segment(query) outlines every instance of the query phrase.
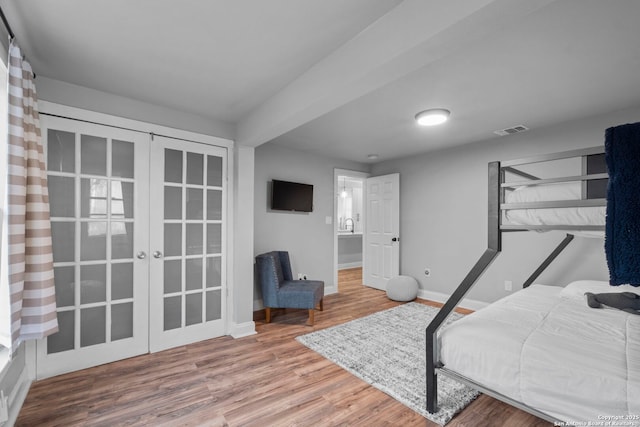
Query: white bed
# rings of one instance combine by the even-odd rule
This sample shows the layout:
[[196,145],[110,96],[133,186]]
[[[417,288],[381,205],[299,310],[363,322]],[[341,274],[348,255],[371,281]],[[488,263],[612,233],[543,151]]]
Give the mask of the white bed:
[[517,292],[442,329],[439,337],[440,359],[444,367],[505,396],[565,422],[598,422],[610,417],[622,416],[624,421],[633,421],[640,426],[640,419],[632,419],[640,415],[640,316],[609,308],[593,309],[587,306],[584,292],[605,292],[630,291],[638,293],[640,289],[629,286],[611,288],[606,282],[578,281],[564,288],[551,286],[535,285]]
[[[556,226],[561,225],[582,226],[605,225],[605,206],[554,208],[548,209],[509,209],[504,211],[503,224],[516,225],[547,225]],[[505,193],[505,203],[509,204],[560,201],[567,201],[580,200],[582,196],[582,182],[568,182],[519,187]],[[592,233],[593,235],[602,236],[602,233]]]

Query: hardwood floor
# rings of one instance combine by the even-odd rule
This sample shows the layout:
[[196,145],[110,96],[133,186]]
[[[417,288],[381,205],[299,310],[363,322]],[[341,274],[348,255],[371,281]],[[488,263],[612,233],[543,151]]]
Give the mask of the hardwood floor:
[[[277,426],[437,426],[411,410],[295,341],[296,336],[349,321],[399,304],[388,299],[384,292],[362,286],[360,268],[340,271],[340,293],[325,297],[324,312],[317,312],[314,327],[305,326],[307,310],[287,310],[285,314],[275,313],[271,324],[256,322],[257,335],[236,339],[224,337],[129,359],[40,381],[33,384],[17,421],[16,426]],[[482,394],[447,425],[452,427],[475,426],[547,426],[551,424]]]

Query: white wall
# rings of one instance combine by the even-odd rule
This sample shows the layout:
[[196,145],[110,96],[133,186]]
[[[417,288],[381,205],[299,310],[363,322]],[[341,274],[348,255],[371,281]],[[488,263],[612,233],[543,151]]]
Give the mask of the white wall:
[[[400,265],[401,273],[415,277],[420,282],[420,289],[450,295],[487,247],[487,165],[489,161],[513,159],[538,154],[602,145],[606,127],[638,121],[640,117],[640,109],[617,112],[566,123],[555,126],[413,157],[380,163],[372,167],[372,176],[398,172],[401,176],[401,230]],[[514,290],[518,289],[530,274],[562,239],[565,234],[560,232],[536,233],[537,232],[503,233],[503,251],[466,297],[483,302],[491,302],[508,294],[504,289],[504,280],[513,280]],[[607,280],[608,276],[602,239],[576,238],[565,251],[538,279],[538,283],[564,285],[570,281],[584,278]],[[431,277],[425,278],[424,267],[431,268]]]
[[362,266],[363,260],[363,238],[362,234],[348,234],[338,235],[338,268],[348,268]]
[[42,76],[37,76],[36,84],[38,99],[83,109],[170,127],[183,130],[229,139],[235,139],[235,125],[199,115],[176,110],[80,86],[52,79]]
[[21,344],[17,350],[12,359],[7,365],[0,369],[0,390],[4,391],[4,395],[8,400],[8,407],[9,417],[7,425],[10,426],[14,424],[20,410],[28,392],[31,382],[28,376],[27,371],[25,345]]
[[[325,292],[335,290],[333,265],[334,249],[334,226],[325,222],[326,217],[333,218],[335,194],[334,189],[334,168],[340,168],[366,172],[368,165],[324,157],[267,143],[256,148],[255,153],[254,253],[258,254],[275,250],[289,250],[294,278],[299,273],[306,274],[309,279],[323,280],[325,284]],[[268,187],[272,179],[277,179],[314,185],[313,213],[296,213],[273,211],[269,208]],[[254,295],[255,308],[261,308],[261,293],[257,286]]]
[[235,185],[234,198],[234,237],[233,242],[234,264],[233,281],[234,303],[232,321],[236,328],[231,334],[236,337],[255,333],[253,318],[254,282],[253,267],[254,221],[253,205],[254,201],[254,155],[255,151],[253,147],[246,147],[236,146],[234,151],[235,171],[234,181]]

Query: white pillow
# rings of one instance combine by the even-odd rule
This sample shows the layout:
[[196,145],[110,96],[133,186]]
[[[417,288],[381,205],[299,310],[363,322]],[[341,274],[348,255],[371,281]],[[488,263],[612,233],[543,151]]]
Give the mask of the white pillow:
[[588,292],[595,293],[609,293],[632,292],[640,295],[640,287],[636,287],[629,285],[611,286],[607,281],[582,280],[575,281],[567,285],[560,293],[561,297],[568,298],[584,299],[584,293]]

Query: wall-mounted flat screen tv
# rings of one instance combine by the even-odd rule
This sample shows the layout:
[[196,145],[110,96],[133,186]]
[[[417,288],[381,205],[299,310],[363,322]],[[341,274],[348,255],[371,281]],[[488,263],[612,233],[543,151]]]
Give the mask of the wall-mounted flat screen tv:
[[312,212],[313,208],[313,185],[277,180],[273,180],[272,183],[271,209],[276,210],[304,212]]

